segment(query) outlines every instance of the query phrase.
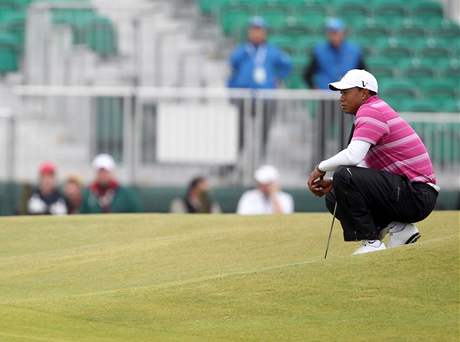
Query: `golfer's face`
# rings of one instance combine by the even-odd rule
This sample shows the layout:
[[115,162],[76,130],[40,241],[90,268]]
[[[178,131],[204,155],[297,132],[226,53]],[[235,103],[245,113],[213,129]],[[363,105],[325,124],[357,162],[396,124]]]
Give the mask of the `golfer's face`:
[[356,113],[358,109],[361,105],[363,100],[363,93],[361,89],[356,87],[354,88],[346,89],[341,91],[340,103],[342,109],[345,113],[356,114]]

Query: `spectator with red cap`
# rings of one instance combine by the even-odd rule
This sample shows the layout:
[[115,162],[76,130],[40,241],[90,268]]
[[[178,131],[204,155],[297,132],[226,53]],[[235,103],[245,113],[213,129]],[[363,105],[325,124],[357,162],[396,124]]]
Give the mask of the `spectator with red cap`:
[[96,173],[95,180],[85,192],[83,197],[83,201],[81,209],[81,213],[131,213],[140,211],[140,205],[137,196],[126,188],[120,185],[116,178],[114,173],[116,166],[115,162],[111,156],[107,154],[101,154],[96,156],[93,162],[93,167]]
[[39,168],[39,183],[38,188],[34,189],[30,197],[27,202],[27,213],[33,215],[63,215],[67,214],[67,209],[64,197],[62,195],[57,188],[56,183],[56,166],[50,162],[43,162]]

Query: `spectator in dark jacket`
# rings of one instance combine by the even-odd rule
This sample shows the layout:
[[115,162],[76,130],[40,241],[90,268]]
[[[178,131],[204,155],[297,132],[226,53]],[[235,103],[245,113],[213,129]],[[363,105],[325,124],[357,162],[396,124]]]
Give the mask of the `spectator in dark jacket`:
[[85,192],[83,196],[83,201],[81,213],[131,213],[140,211],[140,204],[136,195],[132,192],[119,184],[114,174],[116,165],[112,157],[107,154],[100,154],[94,159],[93,164],[96,174],[95,180]]
[[56,166],[50,162],[43,162],[39,168],[39,183],[38,188],[34,189],[30,197],[27,202],[27,213],[33,215],[63,215],[67,214],[67,209],[64,198],[56,186]]
[[82,203],[82,185],[80,180],[78,176],[72,175],[67,178],[63,188],[68,214],[79,214]]
[[176,199],[172,202],[170,210],[173,213],[220,213],[221,210],[217,202],[214,202],[210,196],[209,191],[209,184],[206,178],[202,177],[197,177],[191,180],[189,185],[185,196],[181,199]]
[[346,72],[352,69],[366,69],[361,48],[357,45],[346,40],[345,26],[341,19],[335,18],[329,18],[326,23],[326,27],[327,41],[317,44],[314,49],[311,58],[310,63],[306,68],[304,72],[304,81],[311,89],[329,89],[328,84],[342,78]]

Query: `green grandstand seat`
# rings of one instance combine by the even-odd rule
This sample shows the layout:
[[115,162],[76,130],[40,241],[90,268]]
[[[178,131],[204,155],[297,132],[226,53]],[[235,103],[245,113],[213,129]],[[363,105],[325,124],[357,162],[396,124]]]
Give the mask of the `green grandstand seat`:
[[0,73],[3,74],[14,71],[18,70],[19,54],[20,46],[15,36],[7,33],[0,33]]
[[412,12],[415,16],[424,18],[429,17],[442,17],[443,15],[442,5],[438,2],[434,1],[425,1],[421,0],[421,1],[414,2],[412,5]]
[[427,38],[428,35],[426,29],[423,27],[408,24],[397,28],[394,33],[396,37],[405,37],[413,39],[416,39]]
[[378,53],[382,56],[386,58],[394,63],[394,65],[398,65],[398,64],[401,60],[410,58],[413,56],[413,52],[410,48],[403,46],[390,46],[379,51]]
[[216,12],[218,8],[219,8],[229,1],[230,0],[198,0],[198,3],[201,10],[204,14],[210,15]]
[[375,15],[391,16],[392,15],[400,16],[404,16],[408,15],[409,9],[405,1],[397,0],[386,0],[382,1],[371,1],[370,5]]
[[313,13],[306,11],[308,12],[300,12],[296,14],[295,13],[292,15],[296,16],[297,20],[304,25],[313,29],[317,31],[321,31],[320,30],[324,31],[325,19],[326,17],[322,15],[318,15],[312,14]]
[[410,18],[409,23],[415,26],[422,26],[430,30],[443,26],[446,22],[442,16],[426,16],[412,15]]
[[455,86],[458,85],[458,80],[452,79],[446,78],[448,79],[439,79],[428,78],[419,80],[420,87],[423,93],[428,97],[432,99],[435,98],[453,98],[457,96],[457,91]]
[[323,39],[322,37],[314,36],[306,36],[296,39],[295,43],[299,50],[303,50],[304,52],[305,53],[310,54],[313,49],[315,45],[322,41]]
[[436,45],[436,41],[432,38],[428,38],[421,36],[422,37],[401,36],[397,36],[393,37],[396,46],[410,46],[410,48],[416,51],[419,50],[426,48],[433,47]]
[[395,101],[399,101],[410,98],[414,98],[418,96],[418,93],[416,89],[416,85],[412,82],[406,79],[400,79],[395,78],[391,79],[384,79],[380,80],[379,85],[379,90],[387,99],[391,99]]
[[377,57],[369,57],[366,62],[369,70],[378,80],[392,78],[396,75],[396,71],[393,62],[383,57],[375,56]]
[[366,4],[361,1],[357,0],[344,0],[336,9],[336,15],[344,20],[351,25],[355,20],[359,20],[361,17],[365,20],[368,18],[371,12]]
[[[263,2],[265,3],[262,7],[267,9],[276,10],[280,12],[285,13],[289,11],[290,9],[288,2],[287,2],[283,0],[268,0]],[[254,3],[252,0],[251,3]]]
[[455,97],[457,98],[445,98],[437,104],[438,111],[449,112],[460,112],[460,97]]
[[425,63],[432,63],[432,65],[436,65],[439,61],[445,60],[449,58],[449,51],[447,48],[439,47],[427,47],[421,49],[417,51],[417,55],[419,59],[425,61]]
[[372,8],[374,13],[374,20],[378,23],[384,25],[388,25],[394,27],[399,27],[407,22],[407,9],[401,1],[394,1],[377,2]]
[[310,60],[310,56],[306,54],[302,51],[297,51],[297,53],[296,53],[291,56],[294,67],[295,70],[291,73],[295,73],[300,72],[301,75],[305,66],[309,64]]
[[304,1],[300,2],[293,2],[295,3],[290,2],[289,9],[290,7],[291,14],[296,16],[300,14],[300,16],[306,19],[318,17],[325,18],[328,14],[327,6],[319,3],[311,3]]
[[299,18],[293,16],[289,16],[286,20],[286,22],[284,26],[276,31],[281,34],[288,35],[294,37],[310,35],[315,35],[319,32],[317,28],[305,25]]
[[246,30],[251,15],[245,12],[237,11],[232,11],[230,12],[223,12],[220,17],[223,32],[227,35],[231,35],[235,36]]
[[402,112],[435,112],[439,111],[439,109],[436,104],[436,103],[431,100],[425,99],[409,99],[411,100],[402,101],[399,105],[399,106],[398,110]]
[[372,18],[367,16],[358,16],[360,17],[355,17],[343,18],[344,21],[346,26],[346,30],[350,33],[355,33],[360,31],[372,24],[373,22]]
[[411,81],[412,81],[417,84],[427,79],[432,79],[437,76],[433,68],[429,68],[425,66],[418,65],[414,65],[407,68],[406,68],[401,71],[402,75]]
[[262,16],[266,21],[270,30],[278,30],[282,28],[286,25],[287,19],[286,15],[284,13],[276,11],[271,10],[261,13],[257,13],[257,14]]
[[246,3],[245,4],[250,6],[252,11],[256,12],[267,9],[268,8],[273,6],[269,6],[269,3],[272,1],[266,0],[239,0],[241,4],[242,3]]
[[15,50],[8,46],[4,46],[0,44],[0,74],[4,74],[8,72],[18,71],[18,62],[19,58],[18,54]]
[[367,37],[362,37],[356,36],[358,37],[353,37],[351,40],[356,42],[362,49],[364,53],[365,56],[374,56],[379,54],[381,50],[391,45],[388,39],[384,38],[373,41]]
[[6,31],[15,36],[15,37],[22,45],[24,41],[25,27],[26,14],[24,13],[26,12],[17,11],[13,12],[9,12],[6,16],[5,14],[0,22],[0,31]]
[[16,8],[14,4],[8,3],[0,2],[0,20],[2,19],[4,15],[8,15],[8,13],[11,13],[16,11]]
[[274,34],[273,34],[268,37],[269,42],[280,48],[284,50],[288,49],[293,46],[294,39],[290,36]]
[[106,57],[117,54],[117,36],[116,32],[112,23],[109,19],[103,18],[95,18],[89,22],[84,25],[81,29],[81,34],[84,43],[102,57]]
[[292,89],[304,89],[307,87],[302,78],[298,73],[293,73],[285,82],[286,87]]
[[438,42],[444,42],[442,43],[450,44],[454,42],[459,40],[460,34],[460,26],[450,22],[449,22],[444,25],[433,30],[432,33]]
[[441,68],[437,68],[438,72],[439,77],[450,78],[460,80],[460,66],[458,63],[457,65],[453,64],[448,64],[446,65],[445,65]]
[[377,25],[391,27],[392,30],[397,30],[401,27],[403,27],[410,24],[411,20],[410,21],[410,17],[398,16],[389,17],[389,18],[377,16],[372,18],[371,22],[373,22]]
[[374,24],[371,24],[367,26],[356,32],[355,32],[358,36],[367,38],[375,41],[382,38],[382,37],[386,37],[391,36],[391,30],[387,27]]

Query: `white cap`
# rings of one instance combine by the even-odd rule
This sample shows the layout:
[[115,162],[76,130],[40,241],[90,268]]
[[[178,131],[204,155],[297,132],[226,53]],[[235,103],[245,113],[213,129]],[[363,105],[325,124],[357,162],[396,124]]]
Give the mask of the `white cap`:
[[108,154],[98,154],[94,159],[92,164],[94,169],[98,170],[103,169],[107,170],[108,171],[112,171],[114,170],[116,165],[114,159]]
[[356,69],[352,69],[347,72],[342,78],[341,80],[337,82],[329,83],[329,89],[334,91],[348,89],[356,87],[368,89],[377,93],[378,91],[378,84],[376,78],[372,74],[365,70]]
[[278,170],[274,167],[270,165],[264,165],[257,169],[254,174],[254,177],[257,182],[262,184],[266,184],[276,182],[279,180],[279,174]]

